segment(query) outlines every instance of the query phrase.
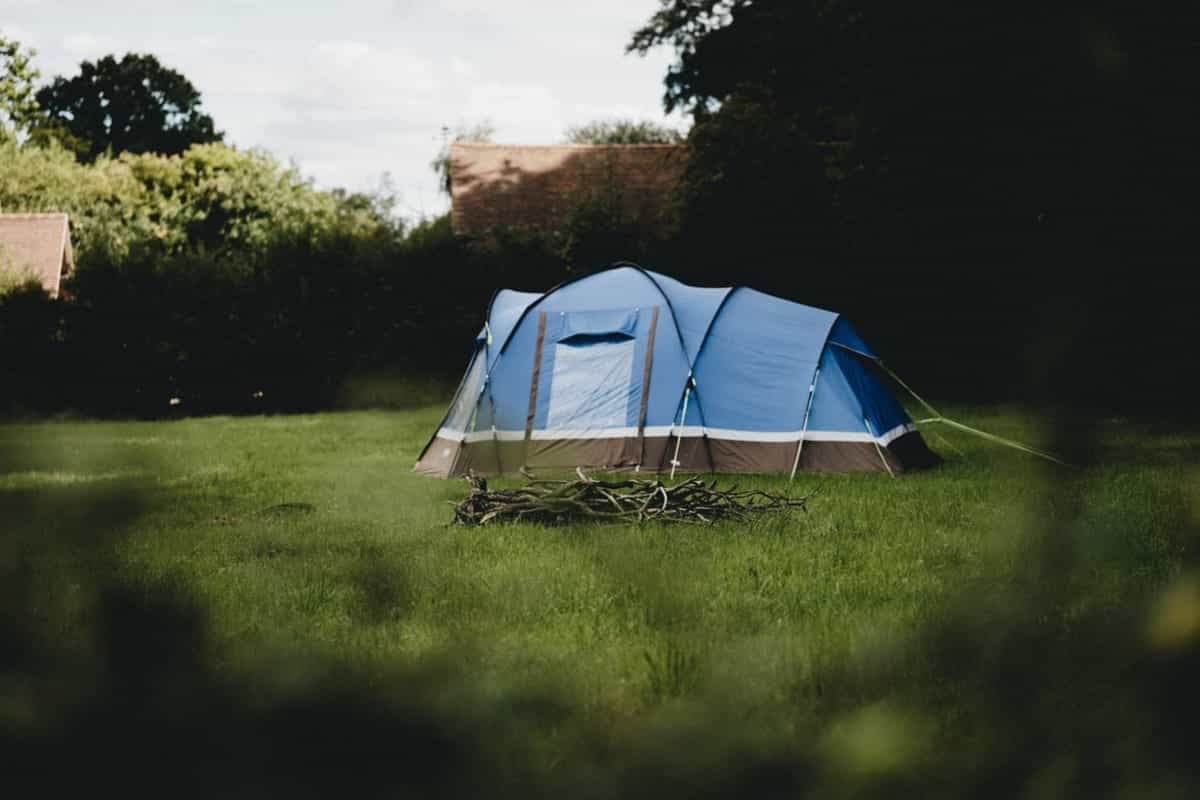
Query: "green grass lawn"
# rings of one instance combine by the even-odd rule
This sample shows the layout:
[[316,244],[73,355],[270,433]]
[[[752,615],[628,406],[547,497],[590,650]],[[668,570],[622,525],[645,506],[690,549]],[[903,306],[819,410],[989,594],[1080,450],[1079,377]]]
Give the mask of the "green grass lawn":
[[[1091,466],[1060,468],[948,431],[961,456],[930,440],[950,460],[939,468],[894,479],[882,474],[735,477],[737,484],[800,494],[819,490],[805,515],[707,527],[519,524],[473,529],[450,527],[451,502],[465,495],[466,484],[413,475],[411,466],[443,409],[149,422],[0,423],[0,515],[42,542],[62,542],[29,561],[47,625],[65,642],[88,632],[86,577],[94,560],[128,586],[180,588],[207,614],[209,652],[217,674],[242,675],[271,666],[270,683],[303,685],[310,663],[335,664],[370,683],[409,669],[451,672],[481,705],[534,688],[566,710],[530,735],[546,772],[571,764],[579,740],[566,732],[583,725],[616,753],[645,752],[646,732],[701,719],[710,737],[774,759],[794,757],[871,772],[966,741],[991,754],[974,725],[998,700],[983,687],[1000,672],[1027,676],[1044,668],[1038,658],[1068,658],[1100,646],[1088,633],[1098,626],[1116,644],[1135,640],[1152,622],[1157,597],[1186,571],[1196,540],[1200,435],[1121,420],[1102,421],[1090,443]],[[1040,420],[1013,410],[959,409],[959,419],[1002,435],[1045,444]],[[1091,672],[1055,662],[1054,691]],[[1009,658],[1015,641],[1031,648],[1026,662]]]

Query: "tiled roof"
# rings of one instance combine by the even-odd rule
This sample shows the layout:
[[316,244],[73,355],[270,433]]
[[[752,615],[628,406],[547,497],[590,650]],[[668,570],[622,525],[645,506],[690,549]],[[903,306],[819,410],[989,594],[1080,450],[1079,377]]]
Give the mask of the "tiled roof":
[[68,216],[64,213],[46,213],[42,214],[0,214],[0,269],[31,274],[38,279],[49,294],[57,296],[62,277],[70,273],[74,261],[69,229]]
[[655,229],[665,224],[665,213],[686,162],[685,148],[675,145],[565,145],[539,146],[454,143],[450,155],[453,226],[460,233],[479,234],[494,226],[511,226],[552,230],[561,228],[574,205],[590,195],[613,188],[625,214]]

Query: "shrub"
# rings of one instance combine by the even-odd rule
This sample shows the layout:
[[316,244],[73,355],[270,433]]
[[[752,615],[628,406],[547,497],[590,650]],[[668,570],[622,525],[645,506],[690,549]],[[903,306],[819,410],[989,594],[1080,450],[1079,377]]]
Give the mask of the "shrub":
[[70,215],[82,272],[91,253],[102,250],[119,259],[136,252],[170,256],[192,250],[206,250],[262,252],[278,239],[306,237],[314,240],[337,233],[367,236],[391,233],[392,222],[372,207],[363,208],[362,196],[318,191],[292,166],[285,166],[266,153],[254,150],[244,151],[222,144],[197,145],[177,156],[127,154],[85,165],[59,146],[22,147],[11,141],[0,145],[0,206],[9,212],[64,211]]

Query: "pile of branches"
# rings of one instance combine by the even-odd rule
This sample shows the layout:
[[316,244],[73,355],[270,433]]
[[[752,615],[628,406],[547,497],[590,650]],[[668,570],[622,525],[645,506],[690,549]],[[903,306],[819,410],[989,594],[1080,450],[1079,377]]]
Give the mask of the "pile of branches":
[[805,510],[809,496],[795,498],[758,490],[718,489],[715,481],[708,485],[697,477],[668,487],[660,481],[631,479],[618,481],[594,480],[577,469],[578,480],[539,480],[527,474],[527,485],[516,489],[490,490],[485,479],[472,475],[466,476],[472,490],[465,499],[455,505],[455,524],[480,525],[498,521],[536,521],[554,523],[581,520],[604,520],[618,522],[639,522],[655,520],[677,523],[705,524],[727,519],[746,520],[759,515]]

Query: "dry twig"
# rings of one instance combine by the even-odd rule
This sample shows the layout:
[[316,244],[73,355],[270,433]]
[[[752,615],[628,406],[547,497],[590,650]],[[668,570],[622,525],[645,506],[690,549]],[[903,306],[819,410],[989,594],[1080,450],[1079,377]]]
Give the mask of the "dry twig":
[[756,515],[804,510],[811,495],[795,498],[759,490],[718,489],[715,480],[709,485],[697,477],[668,487],[660,481],[631,479],[615,481],[594,480],[577,468],[578,480],[541,480],[526,472],[527,486],[504,490],[490,490],[485,479],[471,474],[466,478],[471,488],[469,495],[455,506],[455,524],[481,525],[496,521],[527,521],[555,522],[588,519],[624,522],[662,521],[701,524],[727,519],[746,520]]

